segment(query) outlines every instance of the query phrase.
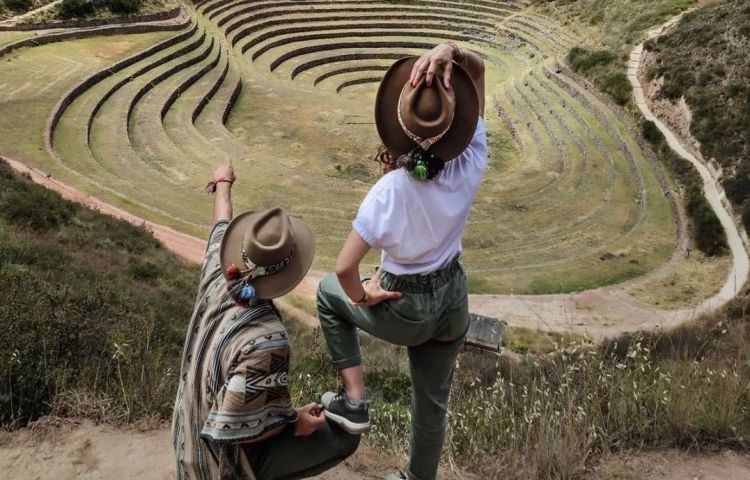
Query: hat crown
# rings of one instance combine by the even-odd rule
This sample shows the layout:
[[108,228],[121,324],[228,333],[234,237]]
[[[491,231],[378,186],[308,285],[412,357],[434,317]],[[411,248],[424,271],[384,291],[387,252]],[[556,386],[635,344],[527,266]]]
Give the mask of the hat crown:
[[280,208],[273,208],[265,212],[249,224],[243,237],[243,257],[257,266],[270,266],[282,261],[292,253],[295,241],[293,230],[288,215]]
[[454,116],[456,102],[454,92],[445,88],[439,78],[434,79],[432,85],[428,85],[424,76],[415,87],[408,81],[404,84],[398,106],[399,113],[407,133],[424,139],[443,134],[451,126]]

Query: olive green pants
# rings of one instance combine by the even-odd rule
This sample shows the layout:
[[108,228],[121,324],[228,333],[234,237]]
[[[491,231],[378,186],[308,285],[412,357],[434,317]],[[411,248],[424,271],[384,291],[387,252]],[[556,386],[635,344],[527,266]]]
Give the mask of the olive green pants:
[[320,322],[335,369],[340,369],[361,365],[361,357],[357,328],[393,344],[407,346],[413,390],[412,399],[412,419],[408,479],[413,480],[435,480],[444,440],[449,394],[457,355],[463,344],[468,325],[468,290],[465,275],[459,263],[455,260],[450,266],[428,275],[408,275],[396,276],[384,271],[381,277],[381,285],[388,291],[399,291],[404,294],[401,299],[386,301],[369,308],[354,306],[343,291],[335,275],[329,274],[321,281],[317,297]]

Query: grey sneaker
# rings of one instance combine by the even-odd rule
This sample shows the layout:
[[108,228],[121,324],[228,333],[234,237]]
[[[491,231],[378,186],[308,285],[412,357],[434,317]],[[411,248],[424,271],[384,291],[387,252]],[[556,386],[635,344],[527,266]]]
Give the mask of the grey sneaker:
[[364,401],[357,405],[355,405],[349,401],[343,388],[339,393],[331,392],[327,392],[322,395],[321,402],[326,417],[349,433],[354,434],[360,434],[368,432],[371,426],[370,421],[367,402]]
[[395,474],[391,474],[386,477],[386,480],[407,480],[406,476],[403,472],[399,472]]

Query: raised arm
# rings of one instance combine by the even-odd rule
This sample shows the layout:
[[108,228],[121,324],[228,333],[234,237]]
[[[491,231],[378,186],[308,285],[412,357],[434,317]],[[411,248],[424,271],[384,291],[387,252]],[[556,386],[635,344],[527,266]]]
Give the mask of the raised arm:
[[217,168],[214,172],[213,182],[209,182],[209,187],[215,192],[214,209],[213,207],[214,217],[214,223],[224,220],[229,221],[233,218],[233,212],[231,196],[231,188],[236,178],[233,169],[232,164],[228,163]]
[[473,51],[463,49],[452,43],[438,45],[421,56],[415,63],[412,70],[410,80],[414,87],[421,80],[422,76],[426,76],[427,85],[431,85],[434,76],[442,74],[445,87],[450,89],[450,80],[454,62],[462,66],[473,79],[478,91],[479,103],[479,115],[484,118],[485,90],[485,68],[483,59]]

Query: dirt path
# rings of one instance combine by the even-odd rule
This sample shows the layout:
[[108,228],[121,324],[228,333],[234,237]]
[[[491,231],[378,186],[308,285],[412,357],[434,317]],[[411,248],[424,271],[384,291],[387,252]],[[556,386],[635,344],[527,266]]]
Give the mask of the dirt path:
[[[42,480],[166,480],[174,478],[174,456],[169,428],[165,427],[143,431],[133,427],[122,429],[107,425],[95,425],[89,421],[57,420],[37,423],[31,428],[9,433],[0,432],[0,477],[9,479]],[[320,480],[381,480],[399,468],[399,459],[378,453],[363,444],[354,455],[338,466],[314,478]],[[438,480],[475,480],[470,476],[441,470]]]
[[[134,428],[121,429],[106,425],[95,425],[87,421],[57,420],[37,423],[30,429],[25,429],[12,433],[0,433],[0,468],[2,478],[36,480],[168,480],[173,478],[173,452],[168,428],[141,430]],[[614,455],[601,460],[583,477],[587,480],[638,480],[646,478],[657,480],[745,480],[750,478],[750,457],[729,451],[710,454],[697,454],[671,450]],[[315,478],[319,480],[380,480],[403,464],[403,460],[379,453],[364,445],[350,458],[335,468]],[[441,469],[437,480],[476,480],[474,476],[464,472]]]
[[656,480],[747,480],[750,476],[750,456],[728,451],[713,453],[690,453],[672,450],[615,455],[601,460],[594,468],[592,473],[583,477],[587,480],[639,480],[643,479]]
[[[738,227],[730,211],[724,203],[726,197],[720,185],[719,181],[710,170],[684,147],[676,134],[652,113],[647,103],[639,77],[643,54],[643,44],[641,43],[632,50],[627,67],[628,78],[633,86],[636,103],[646,119],[653,121],[665,137],[671,149],[679,155],[693,164],[698,171],[703,181],[704,195],[719,219],[726,233],[728,242],[733,258],[732,266],[725,282],[721,289],[717,294],[703,302],[704,309],[710,310],[719,307],[734,297],[747,280],[750,269],[750,262],[742,234],[742,227]],[[688,10],[682,14],[674,17],[664,24],[649,31],[647,35],[647,39],[652,39],[664,33],[677,23]]]

